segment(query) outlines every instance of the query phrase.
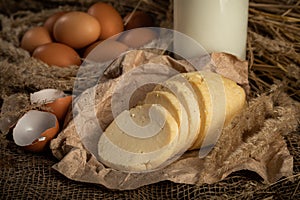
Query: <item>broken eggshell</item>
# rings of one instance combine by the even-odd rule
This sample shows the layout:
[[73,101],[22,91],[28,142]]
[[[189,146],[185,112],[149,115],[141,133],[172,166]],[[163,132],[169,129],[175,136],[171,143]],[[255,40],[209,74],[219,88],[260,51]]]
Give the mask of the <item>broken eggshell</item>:
[[33,93],[30,94],[30,100],[31,104],[43,104],[47,103],[52,102],[57,99],[65,96],[65,93],[63,91],[55,89],[44,89],[37,92]]
[[50,108],[51,109],[50,112],[56,115],[57,119],[61,122],[65,121],[64,120],[69,107],[72,101],[72,96],[64,96],[66,97],[59,98],[54,101],[54,102],[46,104],[46,106]]
[[16,144],[23,147],[27,150],[34,152],[39,152],[44,151],[51,139],[55,137],[59,131],[59,124],[57,119],[55,115],[51,113],[47,112],[40,111],[34,110],[30,110],[24,115],[19,120],[13,130],[13,139]]
[[49,112],[53,113],[61,123],[63,123],[65,116],[72,101],[72,96],[68,96],[62,91],[55,89],[46,89],[30,94],[30,98],[31,104],[42,104],[49,108],[50,108]]

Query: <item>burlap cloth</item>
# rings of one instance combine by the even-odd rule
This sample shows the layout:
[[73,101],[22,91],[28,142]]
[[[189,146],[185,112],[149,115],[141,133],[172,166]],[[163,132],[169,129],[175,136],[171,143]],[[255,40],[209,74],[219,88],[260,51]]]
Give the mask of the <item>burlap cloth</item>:
[[[275,44],[276,37],[267,40],[256,33],[261,31],[261,27],[255,25],[254,21],[261,19],[256,17],[263,17],[258,12],[257,16],[250,16],[249,40],[253,51],[248,52],[250,65],[254,69],[250,71],[252,98],[252,105],[265,108],[265,117],[270,119],[266,126],[271,129],[266,132],[278,131],[277,137],[283,137],[290,154],[293,158],[293,173],[271,184],[265,184],[259,175],[250,171],[241,171],[235,172],[218,183],[198,185],[178,184],[168,181],[164,181],[154,184],[147,185],[134,190],[126,191],[119,191],[109,190],[103,186],[70,180],[53,169],[52,166],[58,162],[49,151],[43,154],[36,154],[25,152],[14,144],[10,134],[0,134],[0,199],[300,199],[300,142],[299,127],[295,130],[296,125],[299,121],[299,115],[297,111],[299,104],[289,98],[282,90],[287,92],[299,101],[297,87],[299,82],[299,51],[295,50],[299,41],[296,37],[294,46],[285,43]],[[1,98],[0,103],[10,95],[19,92],[26,94],[44,88],[52,87],[71,92],[73,80],[76,73],[77,65],[66,70],[48,66],[40,62],[30,58],[29,54],[18,47],[20,37],[28,27],[42,22],[50,14],[60,9],[84,9],[94,1],[65,1],[53,0],[37,1],[29,0],[16,3],[15,1],[0,1],[1,17],[1,36],[0,43],[1,51],[0,70]],[[275,69],[268,71],[264,70],[261,62],[258,58],[268,52],[278,55],[278,61],[268,60],[268,64],[276,66],[284,60],[290,64],[282,67],[287,67],[288,87],[278,87],[282,85],[286,86],[286,82],[278,83],[275,79],[276,87],[269,87],[265,82],[257,78],[260,76],[275,77],[274,73]],[[172,1],[163,1],[158,4],[156,1],[146,1],[146,5],[142,3],[140,9],[153,12],[157,17],[157,24],[169,28],[172,17],[169,11],[172,6]],[[121,2],[111,1],[122,13],[131,10],[136,1]],[[297,10],[294,14],[299,12],[299,2],[295,1],[284,2],[270,0],[269,4],[281,4],[287,6],[286,10],[292,9]],[[283,123],[280,127],[273,124],[276,120]],[[294,116],[297,118],[279,118],[283,115],[288,116]],[[294,30],[291,26],[290,31],[290,38]],[[277,109],[268,110],[270,105]],[[268,8],[262,3],[262,10]],[[251,1],[253,5],[260,1]],[[256,57],[250,57],[254,53]]]
[[[51,167],[59,161],[54,158],[50,152],[39,155],[23,151],[10,140],[9,135],[5,138],[1,137],[0,142],[0,163],[1,167],[0,176],[0,195],[1,199],[92,199],[194,199],[261,199],[266,198],[295,199],[299,199],[299,188],[300,156],[299,152],[300,138],[299,133],[295,132],[289,132],[295,125],[295,120],[288,117],[289,112],[292,116],[295,112],[293,105],[289,103],[287,96],[278,93],[267,96],[263,96],[253,101],[252,106],[253,112],[260,108],[264,110],[264,116],[269,118],[266,127],[259,131],[259,135],[253,136],[249,135],[249,141],[243,146],[238,148],[249,148],[249,145],[257,145],[260,150],[272,148],[272,146],[262,148],[257,144],[249,142],[261,139],[259,142],[262,145],[279,140],[282,136],[278,133],[282,133],[294,163],[293,175],[289,175],[272,184],[265,184],[259,175],[250,171],[238,171],[221,181],[213,184],[205,184],[200,186],[184,184],[177,184],[169,181],[165,181],[154,184],[146,185],[134,190],[120,191],[110,190],[101,185],[85,183],[70,180],[56,171]],[[223,134],[219,141],[221,143],[227,142],[230,144],[237,139],[231,137],[230,132]],[[284,114],[287,118],[276,121],[272,118]],[[263,137],[263,134],[278,128],[276,133]],[[234,156],[226,160],[234,165],[234,161],[239,158]],[[280,168],[282,163],[276,157],[271,157]],[[284,126],[290,119],[294,124],[290,127]],[[245,115],[243,121],[250,117],[250,122],[256,120],[255,118]],[[76,156],[81,149],[74,149],[75,153],[69,156]],[[207,165],[215,166],[223,163],[209,163],[208,161]],[[249,124],[249,128],[256,128],[255,124]],[[277,106],[275,110],[267,110],[273,106]],[[243,151],[240,151],[241,154],[236,156],[243,157]],[[279,155],[279,159],[289,155]],[[224,156],[217,153],[211,156]],[[286,145],[281,143],[283,149]],[[286,130],[290,133],[285,135]]]

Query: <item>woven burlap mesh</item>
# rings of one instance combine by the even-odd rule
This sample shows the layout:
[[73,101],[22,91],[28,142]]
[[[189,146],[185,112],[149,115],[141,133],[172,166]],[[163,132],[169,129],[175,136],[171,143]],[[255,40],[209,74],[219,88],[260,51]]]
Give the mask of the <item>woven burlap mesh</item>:
[[[284,136],[290,152],[294,159],[294,177],[284,178],[271,185],[265,185],[257,174],[247,171],[242,171],[232,174],[224,180],[215,184],[198,186],[172,183],[167,181],[145,186],[135,190],[127,191],[111,191],[100,185],[82,183],[70,180],[52,169],[51,166],[57,162],[50,152],[43,154],[36,154],[25,152],[16,146],[12,141],[11,134],[6,135],[0,134],[0,199],[135,199],[266,199],[300,199],[300,136],[299,131]],[[290,96],[299,101],[300,59],[299,55],[300,49],[300,33],[299,19],[300,13],[300,0],[250,0],[248,39],[248,45],[249,77],[251,85],[251,97],[257,96],[272,89],[271,85],[275,84],[287,92]],[[27,52],[19,48],[20,39],[25,31],[30,27],[40,25],[51,14],[61,10],[85,10],[96,0],[46,0],[40,1],[34,0],[16,1],[0,0],[0,7],[1,14],[0,39],[0,105],[7,96],[17,92],[29,93],[44,88],[54,88],[61,89],[67,92],[72,92],[74,80],[79,66],[73,66],[69,68],[62,68],[51,66],[31,58]],[[157,0],[142,0],[138,7],[154,16],[156,25],[172,28],[172,0],[161,1]],[[122,1],[106,0],[118,9],[123,15],[132,10],[139,0],[130,0]]]
[[[103,186],[77,182],[68,179],[52,169],[51,166],[56,162],[50,154],[40,155],[25,153],[17,148],[13,143],[9,142],[7,146],[2,144],[0,148],[0,163],[1,167],[0,176],[0,199],[23,199],[27,198],[38,199],[150,199],[190,199],[193,197],[204,199],[216,199],[220,198],[229,199],[255,198],[260,199],[270,197],[282,199],[300,199],[299,188],[300,176],[294,176],[294,183],[287,179],[283,179],[272,185],[264,185],[258,175],[250,172],[239,172],[231,175],[223,181],[210,185],[197,186],[191,185],[177,184],[170,182],[163,182],[142,187],[138,189],[129,191],[112,191],[105,188]],[[286,137],[289,149],[294,158],[294,174],[300,174],[300,137],[298,133],[292,133]]]

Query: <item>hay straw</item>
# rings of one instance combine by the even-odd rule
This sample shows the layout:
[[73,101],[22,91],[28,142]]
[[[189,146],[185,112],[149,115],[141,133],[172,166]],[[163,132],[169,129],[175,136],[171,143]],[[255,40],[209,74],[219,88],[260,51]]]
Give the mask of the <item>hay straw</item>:
[[[300,100],[299,82],[300,71],[299,67],[300,61],[300,0],[291,0],[287,1],[283,0],[250,0],[247,58],[249,62],[249,77],[252,91],[251,96],[254,97],[264,92],[269,91],[273,84],[280,84],[282,88],[289,93],[289,95],[295,99]],[[14,56],[20,55],[18,46],[20,37],[27,27],[39,24],[46,19],[46,17],[58,10],[71,9],[79,9],[84,10],[96,0],[85,0],[80,1],[70,0],[45,0],[42,2],[31,0],[32,4],[21,4],[11,1],[2,0],[0,9],[3,13],[12,16],[8,18],[2,18],[3,27],[1,31],[1,36],[11,47],[3,52],[9,52],[0,56],[5,59],[14,59]],[[123,16],[134,9],[138,4],[138,9],[149,13],[155,17],[156,25],[168,28],[173,28],[172,15],[173,1],[143,0],[134,0],[122,1],[106,0],[118,9]],[[48,87],[52,85],[59,86],[64,89],[70,90],[71,82],[75,80],[70,73],[61,73],[67,75],[64,77],[59,77],[59,84],[38,85],[37,89]],[[0,94],[4,94],[16,86],[8,83],[2,88]],[[16,77],[16,81],[12,80],[11,83],[19,83],[24,77]],[[27,85],[34,86],[34,81],[29,84],[27,80]],[[24,10],[15,11],[15,7]],[[23,58],[27,57],[22,53]],[[59,70],[57,74],[62,72]]]
[[249,11],[248,47],[248,58],[250,65],[250,70],[249,77],[251,84],[252,91],[254,96],[264,91],[268,91],[273,83],[278,83],[280,80],[283,84],[282,86],[294,99],[300,100],[299,84],[300,72],[299,68],[300,60],[300,7],[300,1],[294,1],[262,0],[260,1],[251,1]]

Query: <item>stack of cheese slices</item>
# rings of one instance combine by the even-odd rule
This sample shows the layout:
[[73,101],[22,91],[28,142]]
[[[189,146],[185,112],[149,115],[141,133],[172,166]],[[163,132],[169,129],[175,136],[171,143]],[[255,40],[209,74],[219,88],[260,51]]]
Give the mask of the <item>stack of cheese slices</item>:
[[233,81],[211,72],[204,72],[199,71],[179,74],[156,86],[154,90],[148,93],[143,103],[129,110],[126,110],[119,114],[100,137],[98,144],[98,155],[101,162],[108,166],[118,170],[125,171],[136,172],[149,171],[163,167],[178,159],[185,151],[190,150],[199,149],[206,145],[214,145],[218,136],[216,133],[225,125],[229,123],[234,116],[244,107],[246,96],[244,90]]

